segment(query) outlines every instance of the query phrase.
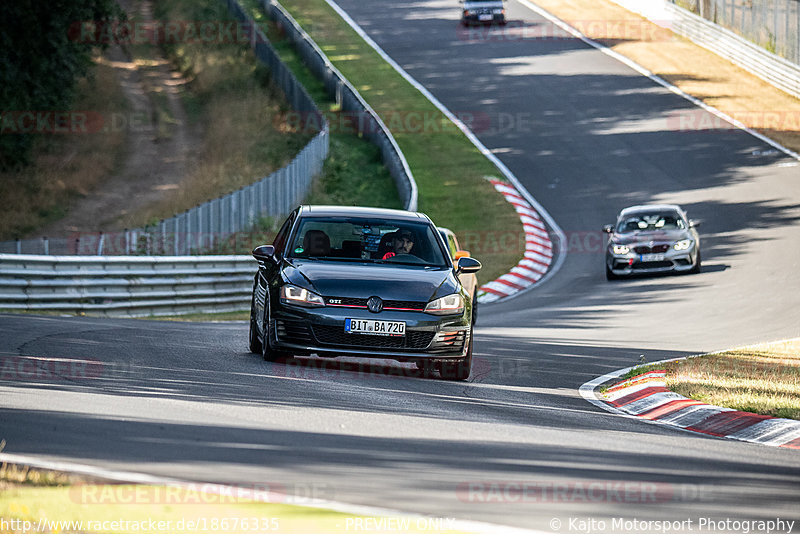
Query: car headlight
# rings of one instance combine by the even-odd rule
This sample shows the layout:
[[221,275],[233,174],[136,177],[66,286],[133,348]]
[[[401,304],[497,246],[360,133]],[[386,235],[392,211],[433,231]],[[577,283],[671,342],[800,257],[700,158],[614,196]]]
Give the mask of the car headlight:
[[688,249],[692,246],[693,242],[691,239],[687,239],[676,242],[673,247],[674,249],[679,251]]
[[304,288],[289,284],[280,287],[280,298],[283,303],[309,307],[325,306],[324,300],[321,296]]
[[630,252],[630,248],[626,245],[613,244],[613,253],[623,255],[621,254],[626,254]]
[[459,294],[452,294],[434,300],[428,303],[423,312],[439,315],[452,315],[464,313],[464,298]]

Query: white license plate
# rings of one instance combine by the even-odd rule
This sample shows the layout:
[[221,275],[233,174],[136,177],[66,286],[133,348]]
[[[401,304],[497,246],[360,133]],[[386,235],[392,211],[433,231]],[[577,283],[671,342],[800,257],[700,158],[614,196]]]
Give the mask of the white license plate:
[[354,319],[349,318],[345,320],[345,332],[348,333],[401,337],[405,335],[405,330],[406,324],[403,322],[374,320]]
[[493,20],[493,15],[489,14],[482,14],[478,15],[478,20],[481,21],[488,21]]
[[664,261],[666,255],[662,254],[644,254],[642,255],[641,256],[641,262],[653,262]]

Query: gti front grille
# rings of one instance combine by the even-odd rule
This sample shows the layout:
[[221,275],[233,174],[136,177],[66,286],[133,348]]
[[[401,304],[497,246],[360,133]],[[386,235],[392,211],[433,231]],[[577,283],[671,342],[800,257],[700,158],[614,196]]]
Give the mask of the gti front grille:
[[[383,300],[383,309],[388,309],[418,311],[422,311],[427,303],[423,302],[402,300]],[[367,309],[367,298],[335,297],[325,297],[326,304],[330,306],[357,307]]]
[[343,326],[312,325],[314,335],[319,343],[325,345],[333,345],[345,347],[368,347],[390,349],[398,349],[421,350],[427,348],[434,336],[434,332],[422,331],[407,331],[405,337],[395,337],[344,333]]

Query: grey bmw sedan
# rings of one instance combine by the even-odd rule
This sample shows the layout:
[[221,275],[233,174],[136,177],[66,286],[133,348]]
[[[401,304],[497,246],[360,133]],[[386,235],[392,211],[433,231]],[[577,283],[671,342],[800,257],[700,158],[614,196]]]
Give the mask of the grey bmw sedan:
[[696,229],[698,223],[689,219],[683,209],[676,205],[639,205],[623,209],[618,216],[616,224],[604,226],[603,230],[609,235],[605,256],[606,277],[610,280],[639,273],[681,272],[696,273],[700,271],[701,265],[700,239]]

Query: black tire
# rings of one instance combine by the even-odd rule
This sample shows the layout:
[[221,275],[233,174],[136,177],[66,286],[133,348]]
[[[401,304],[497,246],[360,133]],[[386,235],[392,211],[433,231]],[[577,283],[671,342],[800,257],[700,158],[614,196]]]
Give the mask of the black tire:
[[468,379],[471,373],[473,347],[472,334],[470,331],[469,344],[467,354],[461,361],[451,362],[442,362],[440,369],[440,374],[443,379],[457,381],[463,381]]
[[471,324],[474,326],[476,323],[477,319],[478,309],[477,292],[475,292],[472,297],[472,313]]
[[267,297],[263,320],[263,335],[261,341],[262,348],[261,352],[262,356],[265,361],[273,362],[290,356],[286,353],[275,349],[271,346],[270,319],[269,315],[270,311],[268,296]]
[[696,274],[701,272],[701,253],[699,249],[698,249],[694,266],[693,267],[689,272],[691,274]]
[[619,276],[612,272],[610,268],[609,268],[607,264],[605,268],[606,275],[606,279],[610,281],[619,279]]
[[255,296],[253,295],[251,302],[251,309],[249,325],[249,348],[251,353],[258,354],[262,354],[262,345],[255,322],[255,301],[254,303]]

